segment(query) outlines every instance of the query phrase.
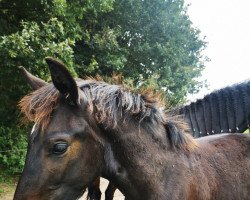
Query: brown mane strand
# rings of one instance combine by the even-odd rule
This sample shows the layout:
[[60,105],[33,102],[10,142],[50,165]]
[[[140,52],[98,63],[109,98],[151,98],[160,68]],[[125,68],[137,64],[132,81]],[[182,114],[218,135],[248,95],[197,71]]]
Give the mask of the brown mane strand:
[[58,103],[59,97],[59,93],[57,89],[52,85],[54,84],[49,84],[25,96],[20,100],[19,105],[19,106],[21,110],[25,115],[28,120],[31,121],[38,123],[42,125],[42,128],[44,128],[48,125],[51,113],[56,107]]
[[[151,88],[142,90],[141,93],[132,91],[122,85],[111,85],[105,82],[93,80],[79,80],[78,78],[77,83],[81,89],[80,98],[83,100],[82,103],[86,103],[94,108],[94,112],[92,113],[95,117],[98,123],[102,124],[107,128],[116,128],[120,119],[127,119],[134,117],[139,123],[143,124],[145,118],[147,123],[151,123],[151,127],[156,127],[161,124],[165,125],[167,136],[174,149],[193,150],[196,146],[194,141],[189,135],[185,133],[186,128],[183,125],[183,121],[167,117],[163,110],[162,100],[161,95],[157,95]],[[22,98],[19,104],[22,112],[24,113],[28,120],[41,124],[43,130],[49,123],[51,114],[58,104],[60,95],[59,91],[55,88],[53,84],[49,84],[41,88]],[[158,129],[152,129],[152,134]]]
[[167,120],[165,124],[166,131],[167,133],[167,137],[168,137],[173,149],[178,150],[191,151],[195,149],[196,149],[197,145],[196,141],[195,141],[191,135],[192,134],[188,134],[190,131],[187,124],[181,117],[182,116],[170,116]]

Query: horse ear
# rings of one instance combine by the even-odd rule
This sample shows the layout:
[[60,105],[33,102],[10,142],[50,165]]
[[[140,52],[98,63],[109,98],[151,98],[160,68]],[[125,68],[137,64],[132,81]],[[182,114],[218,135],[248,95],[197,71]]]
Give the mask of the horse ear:
[[68,103],[75,105],[79,104],[79,100],[78,89],[77,85],[74,79],[63,63],[58,60],[48,57],[45,59],[49,67],[49,68],[51,75],[52,81],[54,85],[65,98],[66,99]]
[[20,66],[19,67],[19,68],[26,82],[30,85],[33,90],[36,90],[46,85],[47,85],[47,83],[41,79],[33,75],[27,71],[24,67]]

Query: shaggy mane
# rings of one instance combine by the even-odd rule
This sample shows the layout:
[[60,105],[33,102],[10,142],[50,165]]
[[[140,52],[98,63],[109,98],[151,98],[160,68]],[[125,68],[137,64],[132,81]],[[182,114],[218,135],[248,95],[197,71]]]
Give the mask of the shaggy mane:
[[88,80],[83,82],[79,87],[84,91],[84,95],[90,92],[91,99],[87,101],[89,102],[91,101],[93,106],[95,110],[94,114],[96,119],[97,119],[98,123],[102,123],[105,127],[110,128],[116,128],[118,121],[121,117],[125,119],[133,114],[136,118],[140,121],[150,116],[156,123],[163,122],[164,118],[163,112],[158,108],[162,105],[156,94],[155,98],[152,91],[146,90],[142,93],[134,92],[125,87],[121,85],[111,85],[107,83],[103,82],[98,82],[94,80]]
[[[133,92],[121,85],[111,85],[104,82],[93,80],[87,80],[83,81],[78,79],[77,83],[81,90],[79,90],[79,95],[82,103],[87,103],[91,108],[92,112],[98,123],[103,125],[107,128],[116,128],[120,120],[132,119],[131,117],[141,123],[146,119],[146,123],[151,123],[153,128],[161,124],[165,124],[166,132],[172,146],[181,149],[190,150],[195,146],[194,141],[185,133],[180,130],[178,123],[175,123],[173,119],[171,121],[167,120],[166,115],[163,110],[162,103],[162,99],[159,101],[159,96],[155,95],[151,90],[145,90],[141,93]],[[61,96],[58,90],[54,86],[53,84],[49,84],[29,94],[22,98],[19,104],[22,112],[24,113],[28,120],[41,124],[43,129],[48,125],[51,114],[58,104]]]
[[20,100],[19,105],[20,108],[22,113],[24,113],[26,118],[30,121],[41,124],[44,129],[47,125],[48,125],[50,117],[51,114],[58,104],[59,98],[60,95],[58,90],[51,84],[49,84],[25,96]]

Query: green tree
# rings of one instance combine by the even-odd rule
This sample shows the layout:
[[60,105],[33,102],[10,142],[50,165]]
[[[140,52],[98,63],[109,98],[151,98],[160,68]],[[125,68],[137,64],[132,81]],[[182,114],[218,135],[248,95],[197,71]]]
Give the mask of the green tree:
[[[22,148],[26,145],[23,137],[24,127],[18,128],[19,124],[17,102],[29,90],[19,73],[17,66],[23,65],[34,74],[48,81],[48,72],[44,62],[44,57],[49,56],[57,57],[67,64],[72,73],[81,77],[87,75],[96,75],[109,76],[114,72],[120,72],[138,87],[142,85],[152,85],[157,89],[163,89],[171,105],[175,105],[184,101],[187,92],[195,92],[200,87],[200,83],[196,81],[203,69],[205,59],[200,55],[206,44],[199,36],[199,30],[193,27],[186,11],[184,0],[72,0],[28,0],[24,1],[8,0],[0,0],[0,49],[0,114],[0,141],[7,141],[0,144],[0,150],[11,149],[14,145]],[[7,153],[0,155],[0,166],[10,169],[10,165],[17,165],[18,161],[17,157],[24,158],[24,152],[14,157]],[[11,170],[16,172],[21,169],[22,163],[15,169]]]
[[0,67],[1,71],[0,76],[0,145],[0,168],[7,169],[8,172],[16,173],[21,171],[24,160],[25,151],[18,151],[18,148],[23,148],[27,145],[22,133],[27,132],[26,128],[20,125],[20,119],[17,104],[19,99],[30,90],[21,76],[17,66],[24,65],[29,71],[45,80],[49,80],[47,67],[44,62],[45,56],[52,56],[57,57],[68,65],[72,73],[76,75],[74,67],[74,52],[72,48],[77,40],[82,38],[80,25],[84,15],[93,10],[97,13],[100,12],[105,12],[111,9],[109,3],[112,0],[95,0],[81,1],[73,0],[69,3],[65,0],[55,0],[51,1],[41,0],[29,0],[25,1],[5,0],[0,0],[0,22],[4,25],[0,27]]
[[[26,145],[24,137],[25,127],[18,128],[20,125],[20,117],[18,121],[19,114],[17,107],[17,103],[21,96],[27,93],[28,88],[20,74],[17,66],[21,64],[25,66],[34,74],[48,81],[48,71],[46,66],[45,68],[44,57],[50,55],[62,55],[61,59],[67,63],[73,73],[75,73],[73,67],[73,51],[71,47],[74,42],[69,38],[63,37],[64,33],[62,22],[59,22],[56,18],[52,18],[46,23],[42,23],[41,27],[36,22],[28,23],[22,23],[22,31],[3,37],[0,41],[1,72],[0,75],[0,114],[0,142],[0,167],[4,165],[8,172],[15,173],[22,170],[25,152],[23,150]],[[20,147],[21,151],[17,148]],[[56,43],[51,41],[57,41]]]
[[206,44],[203,40],[199,39],[199,30],[194,28],[187,15],[183,0],[118,0],[113,3],[113,8],[110,12],[102,13],[98,15],[87,15],[82,22],[83,40],[77,41],[74,50],[77,64],[83,67],[78,72],[79,75],[86,74],[93,75],[97,72],[102,75],[110,75],[114,70],[123,73],[125,77],[129,77],[133,79],[136,85],[140,84],[148,79],[154,79],[158,88],[164,89],[171,104],[175,105],[183,102],[187,92],[193,93],[198,90],[201,85],[195,78],[199,77],[204,67],[205,58],[201,57],[201,51],[205,48]]

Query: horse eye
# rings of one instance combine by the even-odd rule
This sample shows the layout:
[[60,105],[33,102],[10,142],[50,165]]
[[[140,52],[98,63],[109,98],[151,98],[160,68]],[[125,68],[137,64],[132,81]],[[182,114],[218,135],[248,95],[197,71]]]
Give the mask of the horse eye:
[[64,154],[62,153],[66,152],[67,148],[68,148],[68,144],[65,142],[59,142],[55,144],[54,145],[52,151],[53,154]]

